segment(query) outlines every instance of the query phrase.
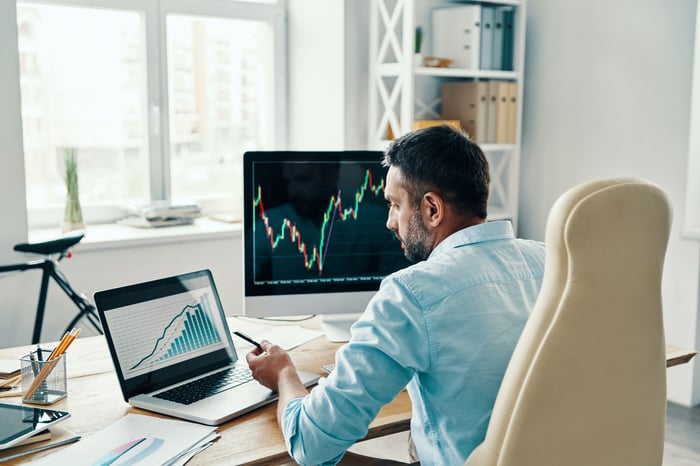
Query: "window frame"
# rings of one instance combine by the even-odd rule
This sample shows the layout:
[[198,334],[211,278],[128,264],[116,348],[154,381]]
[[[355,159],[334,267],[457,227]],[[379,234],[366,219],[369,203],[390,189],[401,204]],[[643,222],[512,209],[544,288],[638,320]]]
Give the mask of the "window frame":
[[[168,91],[167,18],[169,14],[178,14],[225,19],[240,19],[267,22],[272,26],[274,53],[272,67],[274,75],[272,80],[273,104],[273,116],[272,145],[283,147],[288,141],[287,127],[288,101],[287,80],[288,72],[286,40],[288,36],[287,21],[287,0],[277,0],[265,3],[242,0],[16,0],[16,4],[39,4],[107,9],[137,12],[143,15],[145,31],[146,81],[146,101],[148,161],[150,200],[171,199],[170,145],[170,132]],[[90,205],[82,207],[86,223],[111,223],[126,215],[123,207],[116,205]],[[63,213],[61,208],[49,207],[30,209],[27,205],[28,224],[29,230],[59,224]]]

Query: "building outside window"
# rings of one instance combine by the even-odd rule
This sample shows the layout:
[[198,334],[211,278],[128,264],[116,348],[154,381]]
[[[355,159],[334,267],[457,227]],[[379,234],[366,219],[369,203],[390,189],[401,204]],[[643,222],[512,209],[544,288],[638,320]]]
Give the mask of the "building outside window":
[[17,1],[18,44],[27,202],[30,228],[59,224],[65,199],[63,160],[66,150],[74,150],[78,159],[80,195],[87,224],[114,220],[124,215],[124,208],[164,199],[176,203],[198,202],[203,208],[240,214],[242,154],[247,150],[272,148],[284,144],[285,11],[285,2],[246,2],[223,0],[48,0],[41,2]]

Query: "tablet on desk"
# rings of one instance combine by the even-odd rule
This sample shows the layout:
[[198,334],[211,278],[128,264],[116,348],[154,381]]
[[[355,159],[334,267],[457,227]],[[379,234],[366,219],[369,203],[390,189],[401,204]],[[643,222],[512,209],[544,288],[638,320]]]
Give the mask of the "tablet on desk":
[[13,446],[24,439],[44,430],[60,421],[66,419],[71,415],[67,412],[14,404],[0,403],[0,446],[0,450]]

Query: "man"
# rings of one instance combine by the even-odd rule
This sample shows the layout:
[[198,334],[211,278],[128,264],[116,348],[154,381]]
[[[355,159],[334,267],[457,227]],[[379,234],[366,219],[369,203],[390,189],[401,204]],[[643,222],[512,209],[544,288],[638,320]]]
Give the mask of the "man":
[[353,326],[351,341],[337,351],[335,371],[308,395],[287,353],[268,342],[246,356],[255,378],[279,393],[278,418],[291,456],[301,464],[334,464],[340,460],[345,450],[364,435],[379,409],[407,385],[413,407],[411,433],[421,464],[461,465],[484,437],[499,386],[514,347],[537,297],[544,269],[544,244],[515,238],[509,221],[486,222],[489,179],[488,164],[480,148],[460,132],[442,125],[420,130],[396,140],[385,153],[384,163],[389,167],[384,193],[389,205],[387,227],[399,237],[407,257],[417,263],[386,277],[359,321]]

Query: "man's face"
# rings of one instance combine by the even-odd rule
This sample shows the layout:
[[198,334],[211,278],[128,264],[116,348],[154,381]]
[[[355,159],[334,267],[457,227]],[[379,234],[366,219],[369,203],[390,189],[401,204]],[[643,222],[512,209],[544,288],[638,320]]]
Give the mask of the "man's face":
[[394,232],[401,242],[406,257],[410,260],[416,262],[427,259],[431,251],[432,235],[423,222],[419,206],[412,205],[408,191],[401,186],[402,175],[399,168],[390,167],[386,178],[385,197],[389,206],[389,210],[386,227]]

